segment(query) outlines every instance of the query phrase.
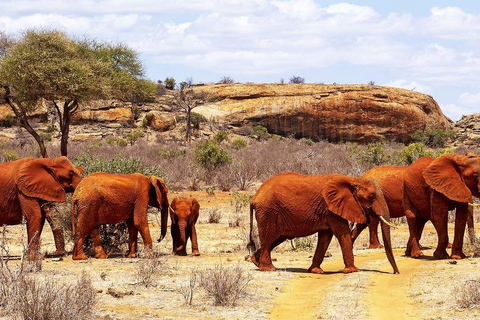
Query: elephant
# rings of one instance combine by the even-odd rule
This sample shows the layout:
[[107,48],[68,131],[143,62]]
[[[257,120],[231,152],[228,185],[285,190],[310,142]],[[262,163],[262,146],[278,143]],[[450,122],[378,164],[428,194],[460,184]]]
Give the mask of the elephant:
[[[390,213],[390,218],[398,218],[406,215],[403,206],[403,190],[404,174],[408,166],[402,166],[384,165],[375,167],[362,175],[362,178],[374,180],[381,188]],[[378,228],[379,220],[377,216],[372,216],[368,224],[356,224],[352,232],[352,238],[354,242],[364,228],[368,225],[370,238],[369,248],[383,248],[378,239]]]
[[[383,235],[387,257],[395,273],[399,273],[393,254],[390,238],[389,212],[381,189],[372,181],[365,179],[337,174],[323,175],[304,175],[296,173],[289,172],[278,174],[265,181],[260,187],[250,203],[250,241],[248,246],[254,252],[250,259],[262,271],[276,271],[271,259],[271,250],[286,240],[310,235],[318,231],[318,241],[312,263],[307,272],[320,274],[324,272],[320,267],[333,235],[339,240],[345,266],[342,272],[347,273],[360,271],[354,264],[352,241],[350,234],[349,221],[357,223],[366,223],[369,215],[379,215],[382,222]],[[260,241],[260,248],[255,251],[255,243],[253,239],[253,214],[254,210],[257,222]]]
[[113,224],[126,221],[129,234],[129,250],[128,257],[136,257],[138,232],[141,234],[145,248],[152,249],[152,241],[148,225],[147,212],[148,206],[152,206],[161,210],[161,233],[159,242],[165,237],[167,228],[169,203],[167,198],[168,188],[163,180],[155,176],[148,177],[140,173],[130,174],[114,174],[100,172],[89,175],[82,180],[72,196],[72,233],[76,238],[72,257],[74,261],[88,259],[83,250],[84,239],[89,233],[94,244],[95,258],[108,258],[101,244],[99,226],[103,224]]
[[480,180],[480,161],[477,155],[471,154],[464,155],[450,154],[444,154],[436,159],[429,157],[420,158],[407,168],[404,175],[403,194],[403,203],[409,227],[410,236],[407,244],[406,255],[416,258],[423,256],[419,242],[425,223],[430,219],[436,230],[438,237],[438,244],[433,257],[439,259],[449,258],[446,249],[448,245],[448,231],[447,226],[449,210],[456,210],[454,238],[450,259],[459,259],[465,258],[463,251],[463,241],[469,208],[474,196],[479,198]]
[[[22,218],[26,219],[30,256],[33,259],[37,258],[40,245],[40,237],[46,218],[50,224],[51,218],[48,212],[49,202],[66,202],[66,192],[73,192],[82,179],[82,174],[65,156],[53,158],[25,158],[5,163],[0,165],[0,175],[2,179],[0,183],[0,225],[14,225],[22,223]],[[55,233],[56,228],[52,227],[57,245],[57,235]]]
[[191,238],[192,248],[192,255],[199,256],[198,243],[195,225],[198,219],[200,206],[198,202],[195,198],[179,198],[177,197],[172,200],[170,207],[170,216],[172,221],[171,226],[171,232],[173,243],[173,253],[177,255],[187,256],[186,247],[188,239]]

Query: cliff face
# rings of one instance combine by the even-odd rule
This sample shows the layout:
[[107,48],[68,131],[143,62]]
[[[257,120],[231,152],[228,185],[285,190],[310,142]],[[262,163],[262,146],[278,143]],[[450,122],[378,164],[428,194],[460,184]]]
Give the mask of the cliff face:
[[415,131],[431,127],[451,128],[451,121],[443,115],[438,105],[431,96],[402,89],[368,85],[331,85],[309,84],[288,85],[274,84],[232,84],[230,85],[213,85],[197,86],[193,89],[207,92],[213,102],[198,107],[194,111],[203,115],[208,119],[213,118],[217,121],[237,126],[248,125],[261,125],[267,127],[270,133],[299,138],[305,137],[315,140],[370,142],[383,138],[397,141],[408,142]]
[[462,145],[473,148],[477,148],[480,147],[480,114],[475,114],[464,116],[456,123],[454,128],[458,135],[456,140],[453,144],[454,146],[458,146]]

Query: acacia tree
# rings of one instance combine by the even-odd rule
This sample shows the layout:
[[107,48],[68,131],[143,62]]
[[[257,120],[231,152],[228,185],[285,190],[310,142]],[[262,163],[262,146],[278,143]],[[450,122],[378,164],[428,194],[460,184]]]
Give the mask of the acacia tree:
[[27,116],[39,108],[44,101],[48,101],[47,106],[54,109],[58,117],[59,128],[61,133],[61,154],[66,156],[71,119],[73,114],[83,105],[92,100],[105,99],[115,99],[138,102],[146,99],[150,99],[155,95],[156,85],[152,82],[142,79],[143,73],[143,68],[136,52],[125,45],[102,43],[87,39],[81,40],[70,39],[64,32],[53,30],[30,30],[25,32],[18,42],[6,51],[5,57],[0,60],[0,84],[3,89],[3,98],[13,111],[23,127],[32,135],[39,145],[42,157],[47,157],[47,151],[43,139],[30,124]]
[[182,85],[179,91],[175,93],[175,97],[174,104],[185,112],[186,116],[186,140],[189,144],[191,141],[191,114],[192,110],[202,104],[203,104],[209,100],[209,96],[206,92],[194,90],[190,85]]

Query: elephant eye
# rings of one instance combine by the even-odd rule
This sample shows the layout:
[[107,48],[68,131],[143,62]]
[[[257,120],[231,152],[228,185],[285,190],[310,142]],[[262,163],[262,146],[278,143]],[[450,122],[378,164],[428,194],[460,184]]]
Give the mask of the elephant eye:
[[369,200],[374,200],[375,198],[375,194],[371,194],[368,196]]
[[74,173],[72,170],[69,172],[69,176],[72,177],[73,177]]

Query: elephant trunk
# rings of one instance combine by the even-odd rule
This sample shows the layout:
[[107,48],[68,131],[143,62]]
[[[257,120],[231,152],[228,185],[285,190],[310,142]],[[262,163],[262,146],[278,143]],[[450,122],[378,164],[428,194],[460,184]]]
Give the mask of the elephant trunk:
[[357,238],[361,233],[368,225],[368,223],[364,223],[366,224],[356,224],[352,231],[351,232],[352,243],[353,245]]
[[372,207],[374,214],[378,215],[381,221],[382,236],[384,244],[384,248],[388,259],[393,269],[394,273],[399,274],[399,270],[396,263],[394,258],[391,240],[390,225],[390,213],[386,201],[384,200],[383,193],[379,193],[377,197],[377,201],[374,202]]
[[187,221],[180,220],[178,223],[180,235],[180,244],[176,249],[177,254],[180,255],[186,255],[186,240],[187,242],[186,235]]
[[164,238],[165,237],[167,232],[167,228],[169,212],[169,207],[168,198],[167,200],[165,196],[165,202],[164,200],[161,209],[161,233],[160,237],[157,241],[157,242],[161,242]]

